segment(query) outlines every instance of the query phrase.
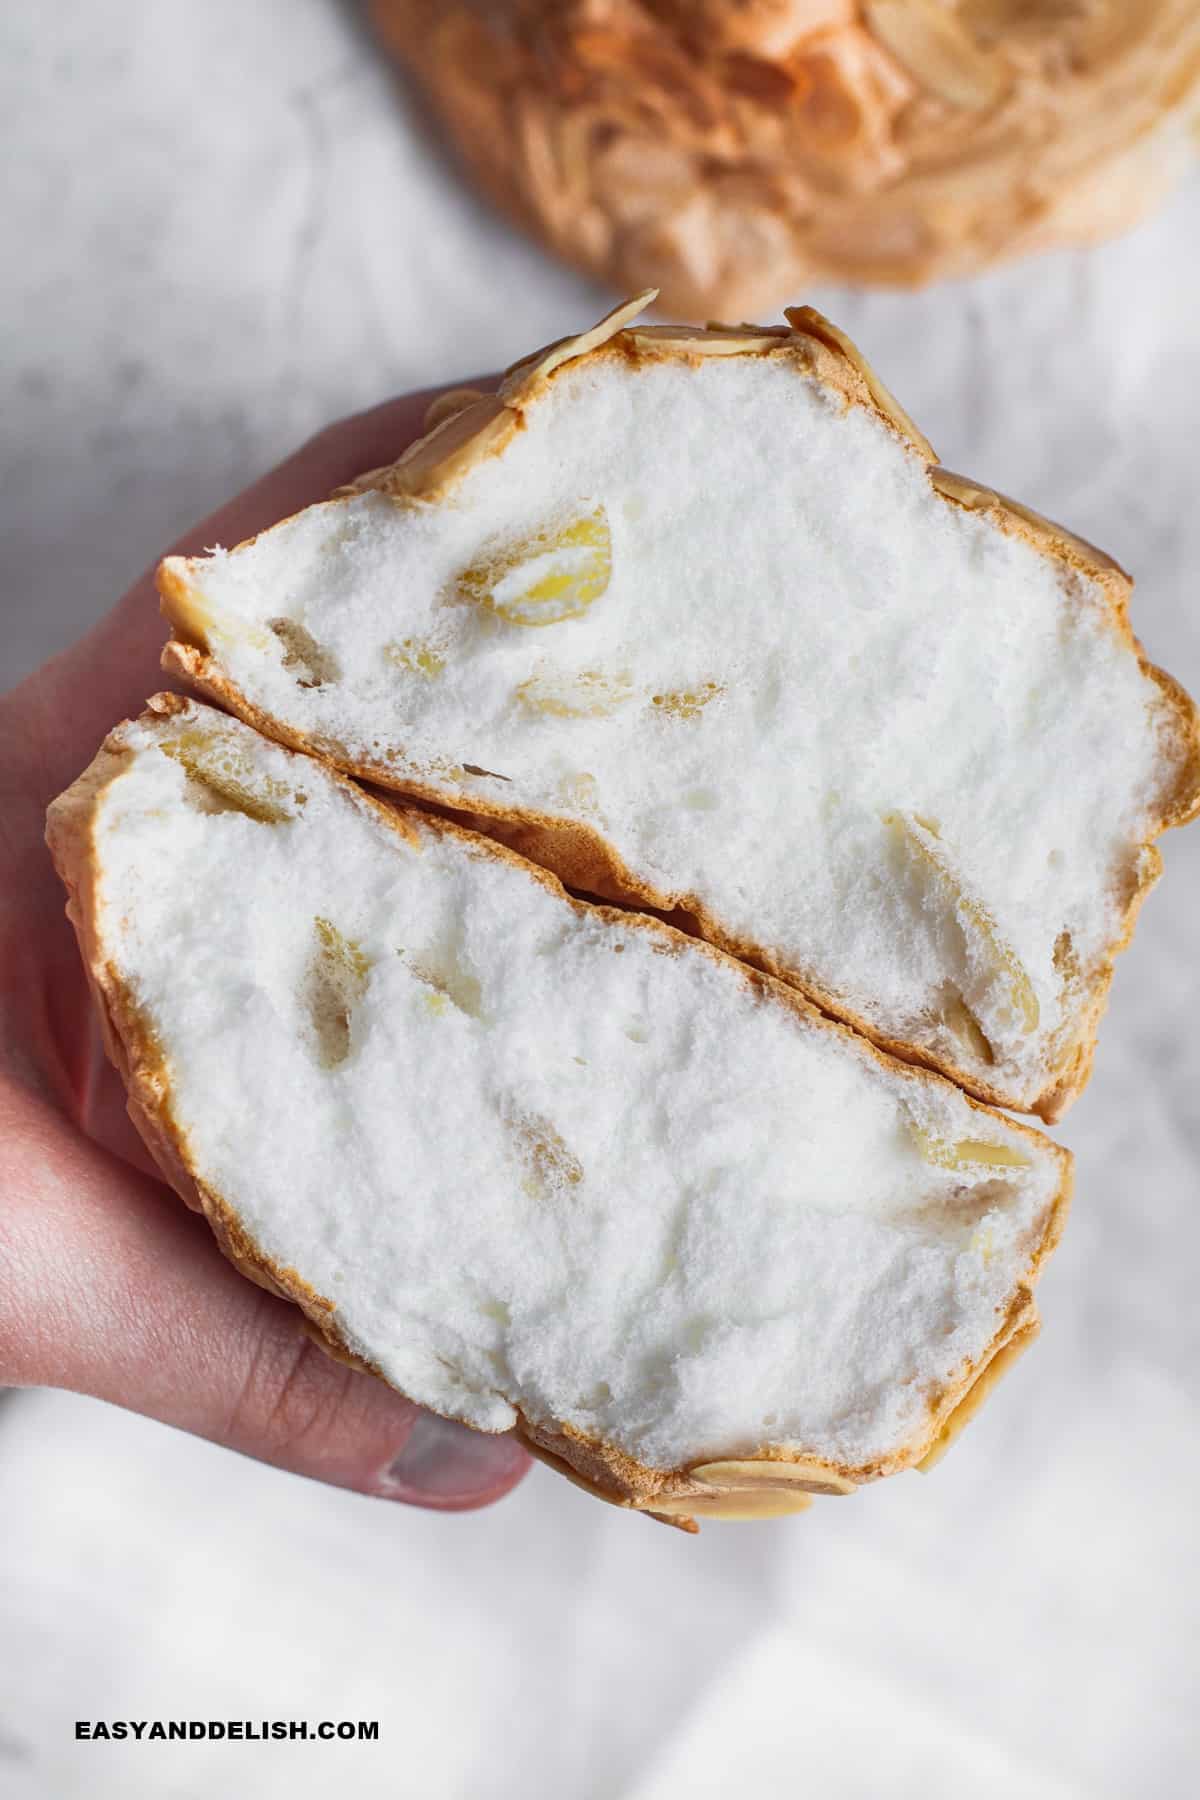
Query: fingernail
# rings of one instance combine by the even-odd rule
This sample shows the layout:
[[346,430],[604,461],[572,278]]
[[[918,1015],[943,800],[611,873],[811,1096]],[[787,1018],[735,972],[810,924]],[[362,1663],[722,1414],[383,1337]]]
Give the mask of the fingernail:
[[424,1411],[418,1414],[403,1447],[381,1473],[379,1492],[387,1497],[419,1505],[448,1508],[481,1504],[506,1493],[528,1466],[528,1455],[513,1433],[488,1435]]

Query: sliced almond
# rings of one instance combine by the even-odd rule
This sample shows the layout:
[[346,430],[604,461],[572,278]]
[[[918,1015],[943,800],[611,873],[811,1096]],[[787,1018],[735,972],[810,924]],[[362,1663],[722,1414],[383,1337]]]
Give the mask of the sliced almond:
[[806,1492],[764,1488],[752,1491],[715,1492],[709,1495],[657,1497],[643,1509],[669,1517],[700,1517],[732,1521],[749,1520],[788,1515],[804,1511],[812,1504],[811,1495]]
[[982,110],[999,102],[1011,87],[1011,76],[999,58],[980,49],[951,11],[931,0],[867,0],[864,11],[869,29],[909,74],[928,91],[952,106],[966,110]]
[[652,286],[614,308],[590,330],[577,336],[563,339],[513,365],[507,372],[500,391],[505,403],[516,403],[563,365],[601,346],[622,330],[657,298],[658,290]]
[[968,1139],[953,1141],[945,1140],[914,1122],[911,1127],[913,1136],[922,1155],[927,1161],[937,1166],[955,1170],[983,1167],[1025,1168],[1030,1166],[1031,1159],[1011,1146],[993,1141]]
[[429,404],[424,417],[424,431],[428,433],[467,408],[487,397],[481,390],[468,387],[460,387],[439,395]]
[[875,406],[892,424],[899,434],[930,463],[937,464],[936,453],[928,440],[876,374],[850,337],[811,306],[785,308],[785,317],[796,332],[822,343],[854,368],[862,379]]
[[636,348],[644,350],[679,350],[705,356],[730,356],[765,353],[785,342],[790,334],[787,327],[748,329],[722,327],[647,326],[629,329],[624,333],[626,341]]
[[1047,553],[1063,557],[1100,579],[1115,576],[1132,587],[1132,579],[1119,563],[1094,545],[1022,504],[998,492],[936,464],[929,471],[930,481],[936,490],[967,510],[993,511],[1015,517],[1025,529],[1022,535],[1031,536],[1037,545]]
[[855,1491],[856,1483],[815,1459],[778,1460],[755,1459],[751,1460],[720,1460],[696,1466],[688,1471],[689,1478],[715,1488],[739,1491],[790,1490],[811,1494],[846,1495]]
[[[766,326],[743,320],[736,324],[715,319],[708,319],[703,327],[685,328],[692,331],[702,329],[707,333],[718,333],[742,337],[773,338],[791,336],[791,328],[785,325]],[[667,326],[638,328],[653,333],[664,331],[671,335],[684,328]]]
[[483,555],[458,577],[458,591],[464,599],[486,606],[509,624],[540,628],[581,616],[607,589],[611,573],[611,535],[603,506],[554,523]]
[[583,1474],[563,1457],[548,1449],[538,1442],[527,1429],[519,1429],[518,1434],[524,1446],[534,1458],[550,1469],[562,1475],[579,1489],[611,1505],[628,1510],[631,1505],[629,1498],[621,1493],[604,1487]]
[[519,416],[499,396],[485,396],[447,417],[409,447],[396,462],[373,470],[334,490],[332,498],[346,498],[371,490],[399,499],[437,500],[454,488],[475,465],[502,449],[519,428]]
[[942,1458],[965,1427],[977,1413],[998,1382],[1031,1344],[1040,1331],[1040,1322],[1035,1315],[1014,1334],[992,1359],[944,1422],[931,1448],[916,1466],[921,1472],[928,1473]]

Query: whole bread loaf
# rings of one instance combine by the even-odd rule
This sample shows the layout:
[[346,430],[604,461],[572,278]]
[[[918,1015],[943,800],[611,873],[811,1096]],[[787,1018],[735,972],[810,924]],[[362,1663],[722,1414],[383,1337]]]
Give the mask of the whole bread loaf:
[[1194,165],[1200,100],[1200,10],[1194,0],[487,0],[370,0],[379,33],[421,83],[470,173],[497,203],[561,255],[623,290],[654,282],[675,316],[741,317],[822,281],[910,287],[1056,245],[1092,242],[1133,225]]

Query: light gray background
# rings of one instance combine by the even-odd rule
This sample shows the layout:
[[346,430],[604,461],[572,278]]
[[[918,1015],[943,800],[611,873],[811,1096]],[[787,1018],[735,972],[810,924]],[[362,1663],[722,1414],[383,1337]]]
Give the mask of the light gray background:
[[[0,1410],[0,1792],[17,1800],[383,1795],[436,1800],[667,1800],[667,1795],[949,1800],[1178,1798],[1195,1793],[1197,1578],[1196,1304],[1200,1143],[1200,830],[1166,843],[1167,877],[1120,968],[1094,1082],[1061,1131],[1080,1158],[1075,1215],[1043,1287],[1044,1337],[943,1466],[772,1526],[710,1528],[696,1541],[612,1513],[541,1471],[496,1511],[452,1520],[409,1512],[308,1485],[75,1397],[21,1394]],[[548,263],[459,187],[416,114],[339,0],[8,0],[0,27],[4,242],[0,686],[76,635],[169,540],[332,416],[400,389],[493,367],[600,314],[611,297]],[[1200,191],[1195,185],[1152,223],[1095,255],[1062,255],[916,297],[808,295],[857,336],[951,465],[990,480],[1100,541],[1139,575],[1134,621],[1152,654],[1200,691],[1198,443]],[[76,1716],[345,1716],[381,1718],[378,1746],[76,1745]]]

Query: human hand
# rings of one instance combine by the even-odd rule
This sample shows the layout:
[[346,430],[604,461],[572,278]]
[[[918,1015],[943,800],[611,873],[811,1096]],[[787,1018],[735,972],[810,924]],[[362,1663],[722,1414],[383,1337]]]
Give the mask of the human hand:
[[[529,1461],[513,1436],[487,1437],[429,1415],[375,1379],[332,1360],[305,1335],[299,1310],[244,1280],[221,1255],[207,1225],[165,1186],[124,1112],[124,1089],[107,1060],[58,881],[43,842],[45,806],[86,766],[107,731],[165,685],[158,662],[165,634],[149,572],[90,634],[0,700],[0,1385],[51,1385],[87,1393],[198,1434],[269,1463],[359,1492],[450,1511],[487,1504],[516,1485]],[[398,454],[420,431],[430,393],[405,397],[331,427],[174,546],[190,555],[213,543],[234,544]]]

